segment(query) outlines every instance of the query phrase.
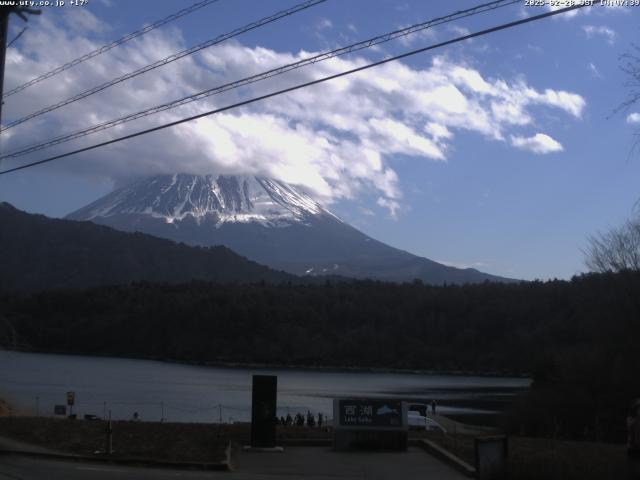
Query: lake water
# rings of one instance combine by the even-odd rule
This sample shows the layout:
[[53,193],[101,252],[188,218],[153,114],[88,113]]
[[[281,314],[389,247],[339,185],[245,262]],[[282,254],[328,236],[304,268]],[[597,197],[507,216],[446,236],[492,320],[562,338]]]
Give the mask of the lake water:
[[14,352],[0,350],[0,397],[10,402],[21,414],[52,415],[55,404],[66,404],[66,391],[76,392],[74,412],[81,416],[88,413],[102,416],[110,410],[114,419],[129,419],[137,411],[143,420],[156,421],[162,419],[181,422],[218,422],[221,415],[224,422],[250,420],[252,374],[278,375],[278,414],[312,411],[331,416],[333,398],[350,397],[377,397],[397,398],[415,401],[438,400],[438,414],[491,413],[504,407],[515,393],[529,386],[530,380],[525,378],[383,373],[366,373],[272,369],[225,368],[187,365],[141,360]]

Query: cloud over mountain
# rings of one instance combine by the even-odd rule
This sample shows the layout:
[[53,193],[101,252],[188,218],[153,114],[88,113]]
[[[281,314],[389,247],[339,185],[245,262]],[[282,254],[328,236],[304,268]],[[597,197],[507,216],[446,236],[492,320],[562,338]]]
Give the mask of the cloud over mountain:
[[[529,136],[541,107],[579,120],[587,104],[580,95],[548,86],[534,88],[521,76],[506,78],[484,74],[472,64],[452,60],[442,52],[425,67],[397,62],[206,118],[86,154],[77,161],[60,161],[55,168],[110,178],[116,183],[135,176],[180,172],[261,175],[297,185],[328,204],[339,198],[352,198],[363,192],[375,192],[378,204],[396,213],[402,200],[401,180],[394,168],[394,157],[401,154],[418,160],[445,161],[456,137],[470,131],[490,139],[541,153],[562,149],[560,143],[543,133]],[[4,148],[9,150],[40,139],[79,129],[313,55],[314,51],[285,52],[259,46],[250,47],[232,40],[123,83],[3,133]],[[6,100],[5,119],[14,119],[188,47],[179,29],[171,28],[154,31]],[[8,50],[6,85],[7,89],[78,56],[77,44],[87,51],[98,47],[109,38],[109,27],[86,10],[72,16],[43,16],[19,45]],[[369,52],[332,60],[127,124],[73,143],[74,148],[230,104],[237,101],[360,66],[370,61]],[[43,152],[28,159],[43,158]]]

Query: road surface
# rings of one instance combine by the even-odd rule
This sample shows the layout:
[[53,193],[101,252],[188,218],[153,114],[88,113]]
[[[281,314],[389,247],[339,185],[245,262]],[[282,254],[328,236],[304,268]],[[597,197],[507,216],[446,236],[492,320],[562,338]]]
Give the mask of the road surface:
[[0,480],[67,480],[90,479],[103,480],[140,479],[144,480],[185,479],[267,480],[290,480],[294,478],[302,478],[314,480],[366,480],[401,479],[406,480],[432,478],[443,480],[463,480],[465,476],[418,448],[410,448],[408,452],[392,453],[375,453],[367,452],[345,453],[332,452],[329,448],[311,447],[287,447],[284,453],[241,453],[237,459],[237,469],[232,472],[175,470],[164,468],[143,468],[118,465],[62,461],[15,455],[0,455]]

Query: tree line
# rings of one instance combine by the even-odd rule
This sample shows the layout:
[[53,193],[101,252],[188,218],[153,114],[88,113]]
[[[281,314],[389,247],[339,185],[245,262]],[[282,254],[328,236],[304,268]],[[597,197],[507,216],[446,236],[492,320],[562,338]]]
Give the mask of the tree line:
[[562,435],[579,438],[621,439],[627,402],[640,394],[640,357],[637,350],[640,337],[640,272],[625,271],[618,273],[590,274],[563,281],[532,282],[517,284],[489,283],[459,286],[429,286],[420,282],[393,284],[372,281],[328,282],[318,285],[256,283],[251,285],[221,284],[195,281],[178,285],[142,283],[77,290],[53,290],[29,293],[0,292],[0,344],[10,348],[16,346],[41,351],[151,358],[204,363],[258,363],[274,365],[416,369],[532,375],[534,388],[518,402],[509,421],[509,428],[533,435]]

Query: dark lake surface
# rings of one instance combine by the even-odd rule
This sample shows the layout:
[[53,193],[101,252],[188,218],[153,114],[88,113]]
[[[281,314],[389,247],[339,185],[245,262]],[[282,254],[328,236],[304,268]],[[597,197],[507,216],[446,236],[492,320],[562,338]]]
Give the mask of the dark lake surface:
[[15,352],[0,350],[0,397],[10,402],[21,414],[53,415],[54,404],[66,404],[66,392],[74,391],[76,395],[74,410],[78,415],[91,414],[101,416],[110,410],[114,419],[130,419],[135,411],[144,420],[154,421],[161,420],[183,422],[218,422],[221,414],[223,421],[246,421],[250,419],[252,374],[278,375],[278,414],[310,411],[332,417],[332,398],[358,397],[394,398],[413,401],[438,400],[438,414],[491,414],[508,406],[515,394],[529,387],[530,379],[523,378],[397,373],[366,373],[285,369],[228,368],[186,365],[144,360]]

